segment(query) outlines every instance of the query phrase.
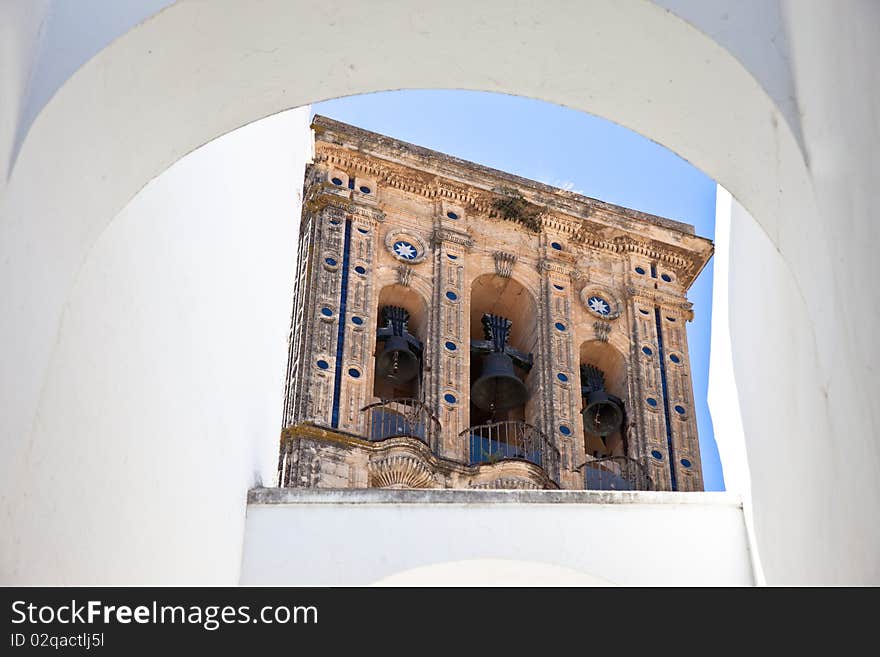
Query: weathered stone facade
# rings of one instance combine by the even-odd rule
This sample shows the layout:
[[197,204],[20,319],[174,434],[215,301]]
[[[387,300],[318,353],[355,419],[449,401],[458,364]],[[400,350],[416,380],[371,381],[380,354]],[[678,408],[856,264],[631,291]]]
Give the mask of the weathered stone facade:
[[[306,173],[279,467],[279,486],[337,488],[591,488],[587,473],[635,464],[655,490],[703,490],[685,324],[694,315],[685,293],[712,255],[711,241],[694,235],[691,226],[595,200],[464,161],[318,116],[314,119],[315,155]],[[515,373],[527,391],[526,403],[500,414],[483,412],[471,403],[471,388],[482,367],[473,345],[487,337],[481,321],[487,312],[510,320],[510,346],[531,360],[519,362]],[[418,376],[404,385],[391,382],[376,371],[386,306],[402,307],[408,314],[407,332],[419,361]],[[581,365],[590,365],[602,372],[606,390],[620,400],[624,418],[620,430],[601,436],[584,433]],[[388,398],[414,400],[382,404]]]

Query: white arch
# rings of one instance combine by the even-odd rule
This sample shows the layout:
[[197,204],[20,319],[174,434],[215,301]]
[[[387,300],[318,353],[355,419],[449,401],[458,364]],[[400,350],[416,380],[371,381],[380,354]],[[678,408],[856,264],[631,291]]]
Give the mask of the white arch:
[[[842,303],[835,313],[826,313],[827,299],[877,301],[877,293],[860,278],[860,264],[842,259],[849,250],[865,256],[877,230],[864,227],[864,200],[870,199],[871,118],[859,115],[866,137],[843,125],[844,138],[868,171],[825,158],[833,173],[810,171],[791,128],[791,106],[781,109],[731,53],[696,28],[650,2],[599,0],[589,3],[551,1],[511,9],[507,3],[426,3],[416,12],[402,2],[364,3],[342,0],[319,10],[280,0],[262,3],[259,9],[230,0],[207,3],[183,0],[155,15],[109,45],[73,74],[36,116],[16,157],[0,206],[0,337],[5,350],[0,375],[4,439],[3,502],[12,512],[3,550],[7,551],[22,514],[45,513],[49,525],[63,509],[25,507],[19,490],[46,477],[34,456],[53,449],[54,438],[40,434],[40,419],[54,410],[41,401],[41,391],[53,375],[51,358],[64,332],[63,315],[76,279],[99,235],[133,194],[184,154],[237,127],[273,113],[326,98],[396,88],[459,88],[514,93],[554,102],[609,118],[669,147],[721,183],[752,213],[769,239],[761,266],[771,266],[769,281],[743,279],[733,298],[758,299],[765,325],[761,347],[753,353],[737,342],[756,336],[740,319],[731,318],[737,381],[748,382],[762,362],[800,363],[797,377],[774,378],[770,389],[793,388],[780,400],[753,388],[741,395],[754,489],[758,544],[771,581],[791,581],[819,572],[825,582],[879,577],[880,530],[859,520],[880,513],[876,435],[877,346],[853,304]],[[851,7],[845,21],[821,19],[831,9],[783,5],[783,22],[794,32],[793,69],[803,87],[801,101],[815,108],[812,147],[820,156],[828,153],[823,127],[836,124],[835,105],[822,97],[826,90],[878,94],[862,84],[868,69],[848,70],[848,62],[870,61],[862,51],[846,51],[838,65],[815,54],[826,33],[841,43],[877,21],[876,7]],[[835,234],[834,223],[841,199],[854,201],[848,237]],[[845,563],[838,561],[854,531],[861,531],[863,549]],[[733,260],[745,268],[746,259],[734,239]],[[827,469],[831,453],[847,465]],[[827,439],[846,437],[846,448]],[[821,74],[825,90],[808,74]],[[863,38],[852,43],[877,50]],[[27,570],[26,555],[14,568]],[[786,326],[797,325],[795,341]],[[809,491],[796,486],[808,479]]]

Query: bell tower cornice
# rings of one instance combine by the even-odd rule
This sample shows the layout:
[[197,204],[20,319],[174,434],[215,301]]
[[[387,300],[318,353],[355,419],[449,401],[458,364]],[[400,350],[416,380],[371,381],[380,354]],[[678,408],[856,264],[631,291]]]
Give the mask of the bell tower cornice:
[[491,219],[517,221],[533,232],[551,231],[579,245],[607,253],[636,256],[655,261],[672,270],[686,290],[692,283],[713,254],[712,241],[695,235],[691,225],[615,205],[513,175],[321,117],[316,115],[312,126],[315,132],[315,163],[370,177],[387,187],[432,200],[444,199],[462,206],[472,215]]

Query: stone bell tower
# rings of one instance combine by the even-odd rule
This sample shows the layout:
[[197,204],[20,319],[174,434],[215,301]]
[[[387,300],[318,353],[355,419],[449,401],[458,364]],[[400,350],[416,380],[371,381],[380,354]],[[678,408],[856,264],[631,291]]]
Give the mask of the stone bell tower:
[[712,243],[688,225],[588,198],[316,116],[314,162],[306,170],[279,464],[280,486],[336,488],[521,488],[703,490],[685,324],[694,315],[685,293],[712,255]]

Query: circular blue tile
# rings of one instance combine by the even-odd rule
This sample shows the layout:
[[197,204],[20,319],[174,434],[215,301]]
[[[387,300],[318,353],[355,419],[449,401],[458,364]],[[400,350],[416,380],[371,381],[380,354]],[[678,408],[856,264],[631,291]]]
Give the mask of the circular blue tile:
[[686,409],[682,406],[681,405],[677,405],[673,408],[678,414],[682,415],[686,413]]
[[458,257],[458,256],[451,254],[447,254],[447,257],[452,260],[456,260]]
[[458,348],[457,347],[455,343],[450,341],[446,341],[445,344],[446,349],[451,350],[449,351],[454,351]]
[[636,273],[640,275],[645,275],[646,272],[644,268],[640,267],[636,267],[635,270]]
[[355,266],[355,272],[362,275],[366,273],[366,269],[365,268],[361,266],[357,266],[356,268]]
[[337,186],[341,186],[344,182],[339,178],[334,176],[331,180],[332,183]]
[[330,266],[332,267],[337,265],[337,261],[333,258],[329,257],[325,259],[325,263]]
[[332,225],[340,225],[340,220],[336,219],[332,219],[328,222]]
[[559,428],[560,433],[564,435],[569,435],[571,434],[571,430],[568,426],[564,425],[560,425]]
[[680,460],[681,465],[686,468],[690,468],[692,465],[691,461],[688,459],[684,458]]
[[644,315],[648,315],[649,313],[649,311],[641,308],[639,308],[639,312]]
[[364,320],[361,317],[357,316],[353,316],[351,320],[354,324],[359,326],[362,325]]
[[554,325],[556,329],[560,331],[564,331],[566,330],[566,326],[560,322],[556,322]]
[[661,275],[661,279],[666,282],[670,282],[672,281],[671,277],[667,274],[665,274],[665,273]]
[[646,401],[650,407],[655,407],[659,404],[655,398],[649,397]]
[[457,400],[455,396],[451,394],[448,393],[444,395],[444,399],[447,403],[454,404],[458,401]]
[[566,374],[562,373],[558,373],[557,376],[558,380],[562,382],[567,382],[568,378]]
[[327,361],[323,360],[318,360],[316,363],[318,368],[324,370],[328,369],[329,368],[329,364]]
[[367,234],[369,231],[370,230],[360,227],[357,228],[358,232],[359,232],[363,234]]
[[676,320],[676,318],[669,316],[666,317],[667,321],[671,322],[675,322]]
[[354,368],[350,368],[347,373],[353,378],[358,378],[362,375],[361,374],[359,370]]
[[649,356],[653,356],[653,352],[651,348],[647,346],[642,346],[642,351],[645,355]]
[[371,194],[371,189],[367,186],[366,186],[361,185],[359,189],[361,193],[367,194]]
[[564,286],[559,285],[557,284],[553,284],[553,287],[558,290],[560,290],[560,291],[565,289]]
[[663,454],[659,451],[654,449],[651,453],[652,457],[656,459],[657,460],[662,460],[663,458]]
[[333,315],[333,311],[329,308],[327,307],[323,307],[320,311],[322,315],[329,317]]
[[459,217],[455,212],[449,211],[446,215],[448,218],[453,220],[457,220]]
[[552,242],[550,246],[555,250],[559,250],[560,251],[562,250],[562,246],[560,243],[556,242]]
[[680,363],[681,360],[680,357],[675,354],[671,354],[669,357],[672,362],[675,363]]
[[458,299],[458,295],[454,292],[452,291],[447,291],[445,294],[446,298],[450,300],[454,301]]

